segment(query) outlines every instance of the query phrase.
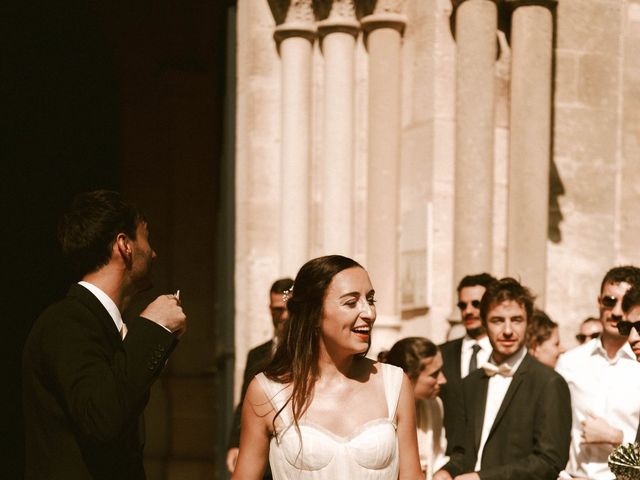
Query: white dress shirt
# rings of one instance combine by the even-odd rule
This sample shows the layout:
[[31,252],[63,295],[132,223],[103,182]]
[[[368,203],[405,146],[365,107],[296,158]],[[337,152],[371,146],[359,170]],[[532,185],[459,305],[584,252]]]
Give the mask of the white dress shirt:
[[490,356],[492,349],[488,336],[485,336],[479,340],[472,339],[470,336],[466,335],[462,340],[461,353],[461,378],[466,377],[469,373],[469,364],[473,351],[472,346],[477,344],[482,348],[478,351],[477,358],[477,366],[480,367],[487,362]]
[[123,337],[123,332],[122,332],[124,324],[121,314],[119,310],[111,298],[103,291],[98,287],[86,281],[81,281],[77,283],[84,287],[92,293],[104,307],[110,315],[122,337]]
[[588,411],[605,419],[610,425],[623,431],[623,443],[634,442],[640,417],[640,365],[627,342],[617,353],[614,359],[609,359],[599,337],[565,353],[560,357],[556,369],[566,380],[570,389],[573,414],[569,460],[566,471],[573,476],[584,477],[594,480],[610,480],[615,478],[607,466],[607,458],[614,447],[607,444],[583,444],[581,438],[581,423],[587,416]]
[[509,358],[505,363],[511,367],[512,374],[508,376],[497,374],[490,377],[488,383],[487,395],[481,437],[476,464],[475,465],[475,471],[481,471],[481,463],[484,447],[498,412],[513,378],[513,375],[519,367],[526,354],[526,347],[521,347],[518,351]]

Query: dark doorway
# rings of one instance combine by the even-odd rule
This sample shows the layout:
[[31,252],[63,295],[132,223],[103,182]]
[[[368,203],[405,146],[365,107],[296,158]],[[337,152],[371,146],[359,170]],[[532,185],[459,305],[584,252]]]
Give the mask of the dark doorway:
[[77,192],[98,188],[118,188],[146,211],[153,229],[153,240],[159,253],[152,296],[178,286],[183,292],[191,329],[154,391],[147,415],[149,478],[170,478],[198,471],[210,478],[225,478],[220,468],[230,402],[233,325],[233,264],[227,260],[233,257],[233,159],[233,134],[225,134],[225,112],[233,108],[234,84],[228,81],[229,55],[233,56],[234,44],[228,41],[229,14],[235,2],[187,1],[96,2],[79,0],[67,2],[17,2],[3,7],[1,24],[3,69],[2,96],[2,199],[5,212],[2,243],[5,272],[2,289],[3,315],[9,345],[9,402],[4,471],[7,478],[21,478],[23,460],[20,389],[20,360],[22,345],[35,318],[45,306],[64,294],[69,284],[55,238],[55,225],[62,211]]

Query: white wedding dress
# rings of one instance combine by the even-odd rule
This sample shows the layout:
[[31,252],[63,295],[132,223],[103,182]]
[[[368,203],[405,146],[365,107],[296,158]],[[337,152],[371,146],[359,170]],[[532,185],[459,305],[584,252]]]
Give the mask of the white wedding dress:
[[[294,425],[290,407],[285,408],[276,420],[280,425],[270,444],[269,460],[274,480],[334,480],[347,479],[370,480],[397,480],[399,468],[398,447],[395,418],[403,376],[403,371],[399,368],[386,364],[380,364],[388,413],[387,417],[380,418],[367,422],[347,437],[341,437],[320,426],[304,422],[304,419],[299,422],[300,436]],[[256,377],[270,400],[275,411],[279,411],[287,400],[288,390],[281,384],[270,380],[262,373]],[[340,414],[348,415],[346,411]]]

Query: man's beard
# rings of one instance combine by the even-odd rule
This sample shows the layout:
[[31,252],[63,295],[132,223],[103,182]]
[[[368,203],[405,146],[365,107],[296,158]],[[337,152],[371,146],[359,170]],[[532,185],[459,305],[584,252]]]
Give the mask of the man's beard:
[[486,333],[485,329],[482,325],[473,329],[469,329],[468,328],[467,333],[471,338],[475,339],[485,334]]

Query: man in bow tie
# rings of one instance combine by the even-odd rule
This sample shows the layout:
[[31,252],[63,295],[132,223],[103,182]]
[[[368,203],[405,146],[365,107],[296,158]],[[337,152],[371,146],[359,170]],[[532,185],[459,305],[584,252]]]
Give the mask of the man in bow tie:
[[434,480],[505,480],[509,479],[528,480],[555,480],[567,462],[570,438],[571,412],[569,389],[563,378],[552,369],[540,363],[527,353],[525,343],[527,323],[533,311],[533,297],[530,291],[513,278],[503,278],[487,287],[480,304],[480,315],[493,349],[489,362],[463,380],[458,412],[459,424],[456,429],[460,434],[455,436],[450,462],[434,476]]

